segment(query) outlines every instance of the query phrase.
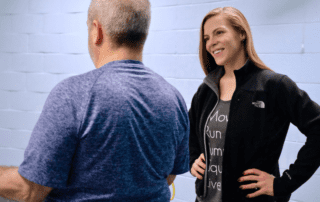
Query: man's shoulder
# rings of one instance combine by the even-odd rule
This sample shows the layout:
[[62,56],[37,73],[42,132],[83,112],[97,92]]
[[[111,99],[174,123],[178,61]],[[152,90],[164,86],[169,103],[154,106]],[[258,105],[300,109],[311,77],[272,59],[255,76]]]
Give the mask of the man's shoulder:
[[96,69],[82,74],[72,76],[65,79],[59,82],[55,87],[56,90],[63,91],[67,93],[73,93],[82,92],[86,90],[92,86],[96,80],[97,78],[101,73]]

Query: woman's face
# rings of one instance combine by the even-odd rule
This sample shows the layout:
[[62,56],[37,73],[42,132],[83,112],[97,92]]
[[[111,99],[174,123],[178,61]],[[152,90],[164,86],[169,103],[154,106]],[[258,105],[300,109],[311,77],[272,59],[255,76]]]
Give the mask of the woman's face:
[[245,57],[244,51],[244,47],[241,41],[246,38],[242,33],[242,35],[236,32],[226,19],[221,15],[220,15],[209,18],[204,25],[204,39],[206,47],[207,52],[209,52],[215,60],[216,64],[220,66],[231,65],[229,66],[235,65],[238,60],[245,59],[240,57]]

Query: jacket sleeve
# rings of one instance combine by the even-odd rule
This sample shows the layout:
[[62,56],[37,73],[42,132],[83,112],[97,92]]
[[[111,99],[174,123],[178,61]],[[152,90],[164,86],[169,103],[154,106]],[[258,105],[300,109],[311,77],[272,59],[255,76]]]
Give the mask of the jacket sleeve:
[[284,171],[282,176],[274,179],[274,196],[284,196],[293,192],[309,179],[315,172],[318,168],[320,164],[320,109],[319,105],[311,100],[305,91],[302,90],[297,87],[296,83],[286,76],[282,76],[281,80],[278,83],[276,91],[277,98],[276,99],[279,107],[287,118],[307,137],[305,145],[299,150],[296,161],[290,165],[288,169]]
[[197,136],[197,126],[196,122],[199,122],[200,117],[197,116],[197,113],[201,113],[200,112],[196,110],[199,109],[198,103],[197,100],[197,92],[192,99],[191,107],[189,111],[190,126],[189,145],[189,150],[190,156],[189,160],[190,172],[193,164],[196,159],[200,156],[201,152],[200,146],[199,144],[199,140]]

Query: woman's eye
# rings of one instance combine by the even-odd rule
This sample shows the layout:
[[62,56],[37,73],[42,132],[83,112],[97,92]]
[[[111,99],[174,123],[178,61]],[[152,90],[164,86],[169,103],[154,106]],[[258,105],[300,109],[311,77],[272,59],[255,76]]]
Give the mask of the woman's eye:
[[218,31],[217,33],[218,35],[224,33],[222,31]]

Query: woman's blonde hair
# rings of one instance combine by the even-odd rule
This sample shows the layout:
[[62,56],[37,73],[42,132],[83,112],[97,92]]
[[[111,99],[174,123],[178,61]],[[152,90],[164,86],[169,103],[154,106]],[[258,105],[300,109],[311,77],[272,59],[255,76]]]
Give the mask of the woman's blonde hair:
[[231,7],[225,7],[223,8],[219,7],[209,12],[204,18],[201,25],[200,34],[199,56],[201,65],[206,76],[209,72],[217,67],[217,65],[214,59],[211,54],[207,52],[205,43],[204,38],[204,25],[206,21],[210,18],[214,16],[222,15],[223,14],[234,29],[236,31],[239,33],[244,33],[246,37],[244,41],[245,52],[248,58],[258,67],[264,69],[272,70],[264,64],[258,56],[254,48],[252,36],[251,32],[250,27],[245,17],[238,9]]

